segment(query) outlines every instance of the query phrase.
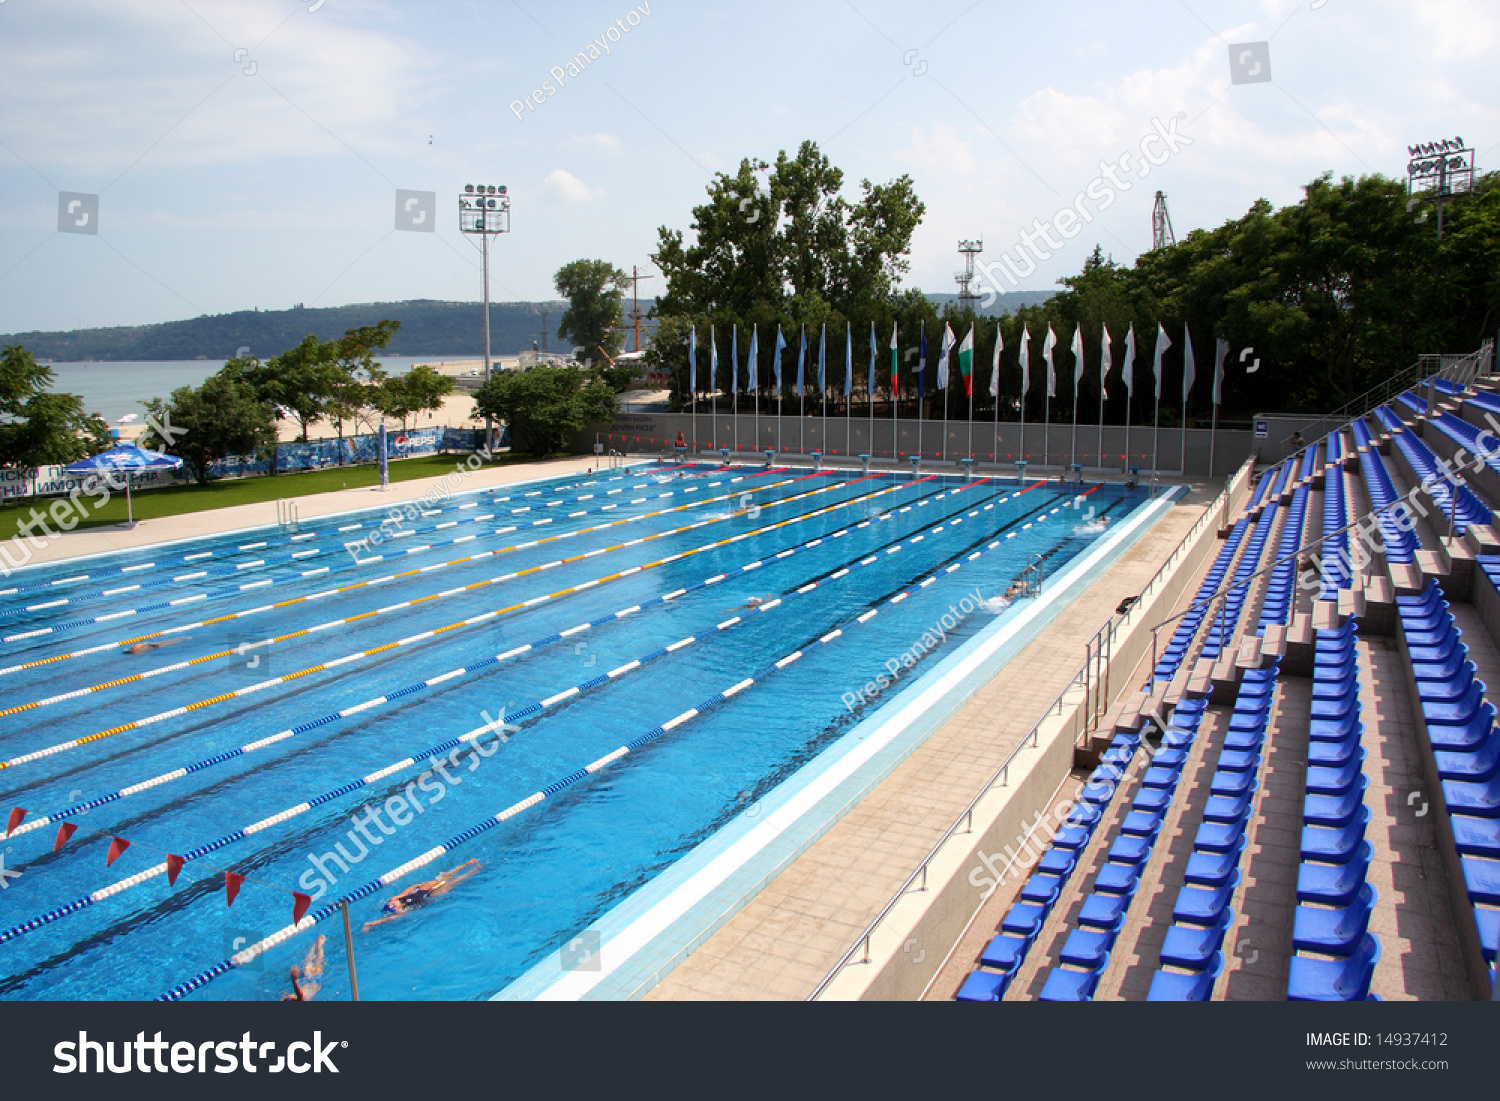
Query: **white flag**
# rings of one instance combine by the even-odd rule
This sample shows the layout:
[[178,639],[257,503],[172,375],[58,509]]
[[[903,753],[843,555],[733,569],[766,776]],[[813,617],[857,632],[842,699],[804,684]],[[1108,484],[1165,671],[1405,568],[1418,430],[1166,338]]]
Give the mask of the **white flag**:
[[1084,350],[1081,332],[1081,322],[1076,327],[1071,349],[1075,359],[1075,401],[1080,382],[1084,373]]
[[1111,339],[1106,325],[1103,326],[1101,344],[1101,370],[1100,375],[1101,391],[1105,390],[1108,374],[1112,366]]
[[1212,400],[1213,405],[1217,406],[1221,405],[1222,391],[1222,384],[1225,373],[1225,361],[1229,352],[1229,344],[1227,340],[1220,339],[1216,341],[1215,358],[1215,369]]
[[1023,399],[1029,392],[1030,379],[1029,368],[1030,364],[1029,345],[1029,327],[1023,323],[1023,335],[1019,353],[1019,361],[1022,375],[1021,394]]
[[992,397],[998,397],[999,373],[1000,369],[1001,355],[1003,348],[1003,330],[997,321],[996,341],[993,359],[992,374],[989,390]]
[[1155,400],[1160,401],[1162,387],[1162,357],[1165,350],[1170,347],[1172,343],[1159,321],[1158,330],[1158,335],[1155,347],[1153,368],[1155,387]]
[[948,381],[948,359],[955,340],[954,335],[948,325],[945,322],[941,343],[937,380],[939,390],[946,390]]
[[1043,347],[1043,356],[1047,369],[1046,381],[1047,387],[1046,393],[1048,397],[1056,397],[1056,389],[1055,366],[1053,358],[1053,351],[1057,343],[1056,336],[1049,322],[1047,334]]
[[1185,406],[1193,385],[1196,374],[1195,358],[1189,329],[1185,321],[1184,326],[1184,340],[1185,344],[1184,355],[1183,401]]
[[1133,398],[1133,367],[1136,351],[1136,340],[1132,321],[1127,334],[1125,350],[1125,358],[1122,368],[1122,377],[1129,396]]

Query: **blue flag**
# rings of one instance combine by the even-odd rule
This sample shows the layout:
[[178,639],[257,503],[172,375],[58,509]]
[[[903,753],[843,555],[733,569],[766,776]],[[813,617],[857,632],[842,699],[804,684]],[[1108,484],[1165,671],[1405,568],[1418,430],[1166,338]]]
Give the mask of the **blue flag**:
[[870,353],[867,387],[867,394],[873,396],[875,387],[876,349],[877,340],[873,318],[871,322]]
[[736,393],[738,385],[737,333],[737,322],[732,329],[732,338],[730,372],[730,393]]
[[846,397],[852,394],[852,326],[846,321],[846,350],[844,392]]
[[690,331],[690,335],[688,351],[689,365],[689,387],[690,393],[696,393],[696,371],[697,367],[696,362],[697,351],[696,328],[695,325]]
[[818,361],[818,383],[820,394],[820,401],[826,394],[826,322],[821,328]]
[[805,327],[803,323],[801,330],[795,392],[801,398],[804,388],[805,362],[807,345]]
[[927,342],[925,334],[925,322],[923,320],[921,330],[918,375],[918,393],[919,399],[925,395],[925,369],[927,354]]
[[774,347],[774,358],[773,367],[776,391],[779,397],[782,391],[782,353],[787,346],[778,322],[776,333],[776,339]]
[[717,391],[718,384],[719,365],[714,327],[711,323],[710,332],[710,391]]
[[748,381],[747,390],[754,393],[758,388],[758,324],[752,326],[752,336],[748,354],[747,373]]

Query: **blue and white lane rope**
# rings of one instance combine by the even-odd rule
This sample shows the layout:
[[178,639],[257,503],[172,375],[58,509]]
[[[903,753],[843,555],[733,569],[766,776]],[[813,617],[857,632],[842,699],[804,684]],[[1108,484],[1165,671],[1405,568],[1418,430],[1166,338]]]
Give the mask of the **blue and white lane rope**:
[[[424,763],[440,759],[470,741],[481,756],[491,756],[478,747],[480,737],[500,723],[506,730],[582,693],[604,685],[747,621],[749,615],[735,615],[697,634],[684,637],[600,675],[506,713],[497,720],[417,752],[349,782],[182,853],[184,865],[357,791]],[[975,482],[860,522],[786,552],[770,556],[672,593],[547,637],[536,642],[349,709],[349,714],[463,675],[636,612],[649,605],[674,600],[737,574],[751,571],[769,562],[810,548],[980,484]],[[806,594],[840,580],[859,569],[875,563],[1005,503],[1009,495],[971,509],[961,517],[949,516],[869,553],[752,610],[765,615]],[[1,932],[0,945],[140,885],[169,871],[164,861]],[[56,822],[67,815],[58,814],[17,829],[10,837]],[[112,801],[114,797],[105,797],[69,811],[70,815]]]
[[849,631],[874,619],[881,610],[897,605],[1001,545],[1007,540],[998,537],[982,548],[962,556],[962,560],[945,565],[894,596],[872,606],[804,646],[763,667],[706,700],[592,762],[577,769],[522,800],[459,833],[436,846],[320,908],[162,994],[157,1000],[176,1002],[225,973],[250,962],[264,952],[340,912],[342,903],[354,903],[386,888],[415,871],[434,862],[461,845],[506,822],[534,806],[588,778],[671,731],[712,710],[813,651],[829,645]]
[[[699,506],[729,500],[737,495],[737,491],[711,498],[588,526],[539,539],[485,551],[421,568],[358,582],[306,596],[203,621],[207,623],[220,623],[272,608],[280,608],[471,562],[648,519]],[[199,593],[190,596],[0,637],[0,643],[21,641],[206,600],[213,594]],[[20,664],[0,670],[0,675],[72,658],[86,652],[93,652],[162,636],[172,632],[163,631],[91,649]],[[759,488],[758,493],[812,478],[829,476],[829,471],[784,480]],[[270,586],[276,583],[272,578],[221,591],[220,595],[232,595],[236,592]],[[531,523],[498,530],[496,534],[555,522],[556,516]],[[760,505],[763,509],[799,498],[794,496]],[[854,482],[837,482],[816,492],[825,492]],[[472,534],[452,541],[459,543],[482,537]],[[679,528],[647,537],[654,538],[688,529]],[[361,559],[360,566],[375,560]],[[732,518],[732,514],[717,519]]]
[[[239,698],[319,672],[323,672],[481,622],[635,574],[861,502],[920,483],[904,482],[782,521],[707,544],[550,593],[325,662],[282,676],[267,680],[88,735],[0,761],[2,771],[231,700]],[[314,627],[299,630],[266,642],[298,637],[394,610],[419,604],[626,547],[636,545],[673,532],[665,532],[515,572],[498,578],[477,582],[443,593],[433,594]],[[775,502],[782,503],[823,493],[834,487],[824,487]],[[683,531],[719,521],[711,518],[676,530]]]
[[[366,521],[338,527],[296,534],[284,539],[260,540],[216,551],[211,550],[145,562],[89,574],[80,574],[31,585],[16,586],[0,590],[0,597],[35,591],[92,580],[98,581],[110,576],[129,575],[155,568],[188,564],[225,555],[302,542],[327,536],[335,536],[366,528]],[[541,495],[561,488],[576,488],[622,480],[631,475],[625,475],[617,478],[582,482],[569,487],[559,486],[553,489],[490,499],[489,504]],[[608,494],[625,492],[629,489],[644,488],[654,482],[646,481],[633,486],[609,490]],[[455,511],[477,508],[481,502],[475,501],[457,505]],[[564,498],[559,501],[591,499],[599,494],[590,494],[580,498]],[[444,509],[422,511],[423,516],[437,515]],[[465,491],[465,496],[491,492],[487,490]],[[386,517],[382,516],[379,522],[371,520],[369,526],[379,527]]]
[[[214,576],[230,575],[268,565],[279,565],[333,551],[327,547],[296,552],[282,560],[264,559],[194,571],[166,578],[108,589],[0,611],[1,618],[182,584]],[[677,495],[677,489],[554,516],[405,548],[399,554],[405,556],[552,523],[653,501]],[[176,606],[185,603],[215,599],[251,589],[285,583],[323,574],[346,572],[379,562],[396,555],[378,555],[355,559],[352,563],[306,571],[279,578],[267,579],[193,595],[152,607]],[[451,521],[426,529],[416,528],[400,529],[388,535],[391,540],[406,538],[427,531],[457,527],[460,523],[481,522],[495,519],[501,514],[486,514],[470,520]],[[55,626],[49,630],[63,630],[112,618],[108,615]],[[1,643],[33,637],[35,633],[21,633],[0,638]],[[730,499],[736,493],[731,493],[692,504],[703,504]],[[657,510],[629,520],[662,515],[664,510]],[[526,513],[540,506],[525,506],[510,513]],[[344,544],[339,550],[346,550],[356,544]],[[752,476],[746,475],[729,481],[741,481]],[[787,483],[783,481],[763,488],[767,489]]]
[[18,825],[6,838],[13,838],[246,755],[339,720],[476,672],[533,652],[581,632],[632,616],[653,605],[670,603],[690,593],[716,585],[734,575],[753,571],[770,562],[785,559],[883,519],[887,519],[962,491],[962,486],[883,513],[787,550],[771,554],[690,585],[635,604],[463,667],[351,706],[228,751]]

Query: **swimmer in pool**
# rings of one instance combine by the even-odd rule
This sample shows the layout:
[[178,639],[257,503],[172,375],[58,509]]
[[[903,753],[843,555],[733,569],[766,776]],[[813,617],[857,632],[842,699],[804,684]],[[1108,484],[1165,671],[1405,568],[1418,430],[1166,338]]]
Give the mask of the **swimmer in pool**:
[[1023,582],[1018,581],[1013,583],[1004,591],[1003,598],[1009,600],[1025,593],[1025,586]]
[[748,599],[746,603],[739,608],[753,610],[761,606],[764,602],[761,597],[753,596]]
[[[294,991],[281,997],[280,1001],[309,1001],[321,988],[321,980],[325,967],[324,949],[327,936],[320,935],[309,951],[300,969],[295,965],[290,968],[289,975]],[[303,980],[319,980],[313,982]]]
[[124,653],[134,655],[142,654],[169,646],[181,642],[188,641],[191,636],[182,636],[177,638],[143,641],[127,648]]
[[[384,904],[381,910],[391,916],[367,922],[361,931],[366,931],[375,926],[394,920],[400,916],[425,905],[433,899],[448,892],[459,883],[477,873],[482,867],[477,860],[472,859],[432,880],[410,886]],[[472,865],[474,870],[459,874]]]

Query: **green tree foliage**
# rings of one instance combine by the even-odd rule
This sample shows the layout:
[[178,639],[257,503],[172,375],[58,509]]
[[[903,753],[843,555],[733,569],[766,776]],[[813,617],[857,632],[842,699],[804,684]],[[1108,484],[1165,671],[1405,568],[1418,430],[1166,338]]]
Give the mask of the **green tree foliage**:
[[283,419],[282,409],[298,422],[302,440],[307,441],[310,424],[329,415],[331,404],[339,387],[341,371],[336,363],[337,348],[335,342],[321,340],[310,333],[297,345],[249,371],[247,376],[263,400],[273,403],[277,408],[277,419]]
[[344,336],[335,341],[334,363],[338,369],[328,403],[328,413],[337,422],[339,438],[343,439],[343,427],[345,419],[358,423],[365,411],[376,407],[376,393],[387,374],[374,355],[389,346],[402,326],[399,321],[384,319],[373,325],[347,330]]
[[566,264],[555,273],[554,282],[557,292],[568,299],[569,305],[558,326],[560,334],[580,348],[582,360],[587,363],[596,362],[600,347],[611,357],[618,352],[623,342],[623,333],[620,327],[624,293],[630,282],[627,273],[603,260],[580,259]]
[[510,426],[513,447],[540,456],[556,453],[564,448],[570,436],[590,424],[611,424],[617,410],[616,396],[609,385],[577,368],[538,367],[524,372],[498,372],[476,393],[475,419],[489,416],[505,422]]
[[198,387],[184,386],[172,391],[169,399],[154,398],[145,405],[153,420],[172,440],[163,439],[154,428],[148,428],[138,440],[141,446],[180,457],[191,476],[201,485],[208,483],[212,463],[233,456],[261,456],[273,451],[277,440],[275,417],[270,405],[262,399],[250,374],[258,364],[251,359],[233,359]]
[[373,392],[374,405],[385,415],[398,419],[404,431],[408,417],[424,411],[441,409],[444,397],[453,391],[454,384],[452,379],[425,365],[418,365],[403,375],[383,378]]
[[22,346],[12,344],[0,351],[0,466],[25,468],[68,463],[108,448],[110,439],[107,425],[97,416],[85,413],[80,397],[48,391],[55,377],[50,368],[36,363],[32,353]]

